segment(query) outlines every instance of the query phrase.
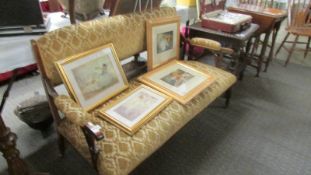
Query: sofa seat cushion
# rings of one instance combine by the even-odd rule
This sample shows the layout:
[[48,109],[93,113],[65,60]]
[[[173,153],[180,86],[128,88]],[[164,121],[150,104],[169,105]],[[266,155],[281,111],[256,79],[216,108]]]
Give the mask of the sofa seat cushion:
[[[128,135],[113,125],[96,116],[96,110],[90,115],[88,120],[101,125],[105,138],[101,141],[97,142],[97,145],[101,150],[98,162],[99,174],[105,175],[116,174],[127,174],[131,171],[154,152],[160,147],[180,129],[219,96],[232,86],[236,80],[236,76],[217,68],[194,61],[186,61],[186,64],[198,68],[199,70],[207,72],[215,77],[216,81],[185,105],[183,105],[174,100],[163,110],[158,114],[149,122],[140,129],[137,133],[132,136]],[[58,129],[75,147],[82,155],[90,161],[90,156],[87,145],[85,141],[84,136],[79,126],[72,123],[71,120],[64,118],[58,128]],[[134,80],[130,82],[130,87],[125,91],[116,97],[104,104],[104,106],[127,94],[141,84],[139,81]],[[56,102],[58,107],[63,105],[61,100]],[[82,111],[77,111],[77,117],[82,117],[78,114]],[[74,109],[71,113],[74,113]]]

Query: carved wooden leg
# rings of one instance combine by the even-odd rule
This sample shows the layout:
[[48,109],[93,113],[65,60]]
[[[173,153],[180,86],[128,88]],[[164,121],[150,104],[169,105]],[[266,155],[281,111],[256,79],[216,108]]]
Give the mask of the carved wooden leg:
[[311,37],[308,37],[308,41],[306,47],[305,54],[304,52],[304,57],[305,59],[310,49],[310,47]]
[[28,169],[26,164],[19,156],[19,151],[16,147],[16,143],[17,137],[15,133],[11,132],[9,128],[7,127],[6,126],[2,118],[1,114],[3,110],[6,100],[9,96],[9,93],[12,86],[17,75],[19,69],[18,68],[13,70],[13,75],[11,79],[7,88],[3,94],[3,96],[0,105],[0,150],[3,154],[3,156],[6,160],[8,165],[8,170],[10,175],[49,175],[45,173],[30,173],[29,169]]
[[284,66],[286,67],[288,64],[290,60],[292,54],[295,48],[297,42],[299,38],[299,36],[298,34],[295,38],[295,40],[289,52],[289,54],[287,58]]
[[58,145],[59,149],[60,157],[64,157],[66,147],[65,144],[65,139],[59,132],[58,135]]
[[3,156],[7,161],[9,174],[12,175],[28,175],[30,174],[26,164],[19,156],[19,152],[16,148],[16,141],[17,137],[16,134],[12,133],[9,128],[5,128],[0,130],[0,150],[3,154]]
[[279,52],[281,48],[282,48],[284,44],[287,40],[290,34],[289,31],[283,40],[281,44],[277,50],[275,54],[275,58],[276,56]]
[[230,91],[232,91],[230,87],[225,93],[226,102],[225,103],[225,108],[227,108],[229,106],[232,92]]

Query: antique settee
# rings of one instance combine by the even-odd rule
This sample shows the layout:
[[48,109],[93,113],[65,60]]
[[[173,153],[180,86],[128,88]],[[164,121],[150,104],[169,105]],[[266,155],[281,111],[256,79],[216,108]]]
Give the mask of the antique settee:
[[[215,77],[216,81],[184,106],[176,101],[174,101],[166,107],[136,133],[132,136],[128,135],[118,128],[106,121],[96,116],[97,109],[91,112],[87,112],[80,107],[76,102],[69,97],[64,95],[58,95],[53,87],[62,83],[61,79],[55,67],[54,62],[72,55],[112,42],[115,48],[119,59],[123,60],[146,50],[146,34],[145,23],[147,19],[166,16],[175,16],[177,11],[173,8],[163,8],[155,11],[126,15],[122,15],[85,22],[59,29],[48,33],[37,40],[32,41],[33,49],[35,53],[41,73],[43,82],[50,104],[51,110],[53,114],[59,137],[59,146],[62,154],[64,150],[64,140],[68,142],[85,158],[95,167],[99,174],[126,174],[130,172],[160,147],[180,129],[218,97],[225,93],[236,81],[236,77],[232,74],[212,66],[207,65],[194,61],[186,61],[184,62],[198,69],[207,72]],[[98,124],[102,127],[101,131],[105,137],[101,140],[97,140],[88,133],[84,126],[86,122],[91,122]],[[105,105],[128,93],[140,84],[134,77],[130,82],[129,88],[104,104]],[[206,44],[213,48],[213,42]],[[216,42],[215,46],[218,50],[220,46]],[[132,66],[125,66],[135,70]]]

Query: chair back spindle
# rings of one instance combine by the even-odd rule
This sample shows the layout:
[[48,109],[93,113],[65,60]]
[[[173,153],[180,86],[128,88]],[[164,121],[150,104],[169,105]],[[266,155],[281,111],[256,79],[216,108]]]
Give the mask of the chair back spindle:
[[301,27],[305,25],[310,22],[311,4],[311,0],[288,0],[288,27]]

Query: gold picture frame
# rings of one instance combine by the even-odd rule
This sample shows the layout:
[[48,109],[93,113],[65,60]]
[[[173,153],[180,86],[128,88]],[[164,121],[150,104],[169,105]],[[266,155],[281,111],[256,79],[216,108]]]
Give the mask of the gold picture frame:
[[112,43],[106,45],[75,55],[69,57],[63,60],[55,62],[56,67],[61,77],[70,96],[86,110],[89,111],[120,92],[128,88],[128,82],[114,48]]
[[180,24],[180,16],[174,16],[172,17],[168,17],[158,18],[151,20],[146,21],[147,37],[147,58],[148,56],[147,63],[148,71],[149,71],[163,64],[175,59],[179,59],[179,48],[180,36],[179,32]]
[[145,84],[162,92],[172,97],[182,104],[186,104],[188,102],[194,97],[214,82],[215,78],[212,76],[204,72],[202,72],[180,61],[174,60],[166,64],[139,77],[138,79]]
[[167,106],[172,100],[172,98],[156,90],[144,85],[141,85],[135,89],[125,96],[121,98],[109,105],[99,110],[99,116],[115,125],[121,129],[128,134],[131,135],[135,134],[141,127],[149,121],[157,114]]

